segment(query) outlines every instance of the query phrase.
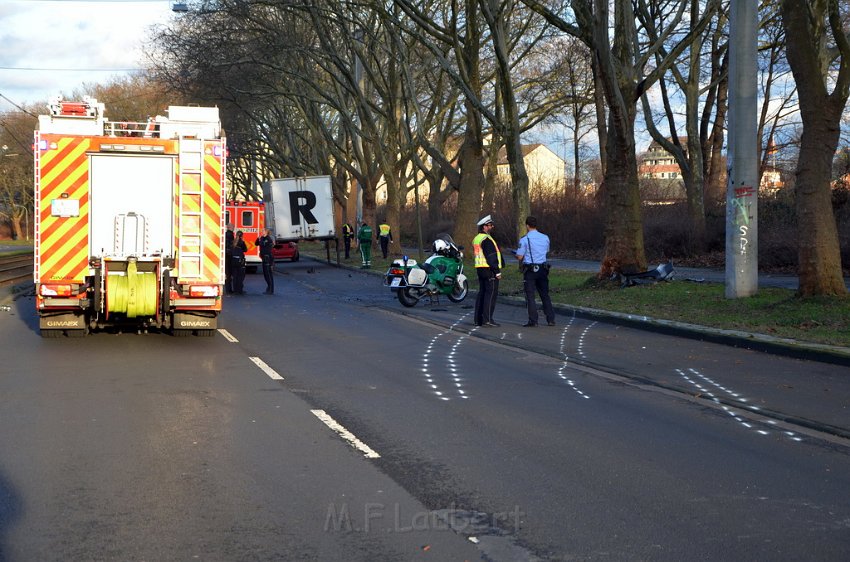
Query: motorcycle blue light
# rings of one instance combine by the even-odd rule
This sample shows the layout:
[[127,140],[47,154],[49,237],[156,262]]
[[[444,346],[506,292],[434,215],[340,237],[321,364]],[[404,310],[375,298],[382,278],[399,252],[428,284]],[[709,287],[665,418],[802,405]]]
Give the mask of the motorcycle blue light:
[[405,261],[405,262],[409,260],[409,257],[406,255],[403,256],[403,261]]

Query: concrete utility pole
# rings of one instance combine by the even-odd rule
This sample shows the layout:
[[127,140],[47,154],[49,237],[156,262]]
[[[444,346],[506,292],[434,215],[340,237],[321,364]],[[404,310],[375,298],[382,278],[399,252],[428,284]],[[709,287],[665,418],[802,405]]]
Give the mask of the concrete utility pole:
[[730,12],[729,122],[727,164],[728,178],[726,202],[725,289],[725,298],[736,298],[752,296],[758,291],[758,156],[760,141],[757,137],[757,16],[758,3],[751,0],[731,0]]
[[[359,179],[357,181],[355,205],[355,224],[358,229],[363,222],[363,187]],[[359,92],[363,92],[365,88],[365,84],[363,64],[359,56],[355,52],[355,80]],[[355,130],[353,142],[355,143],[357,154],[362,154],[362,140],[359,132]],[[357,29],[354,33],[354,39],[362,44],[364,33],[362,29]],[[362,124],[358,120],[358,126],[362,128]]]

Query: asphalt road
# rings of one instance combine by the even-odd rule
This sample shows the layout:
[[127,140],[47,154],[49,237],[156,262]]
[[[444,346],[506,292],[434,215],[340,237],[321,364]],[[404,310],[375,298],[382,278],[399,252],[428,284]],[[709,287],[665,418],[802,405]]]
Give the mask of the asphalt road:
[[[573,560],[709,560],[798,559],[845,560],[850,554],[850,442],[831,433],[779,420],[780,415],[848,427],[846,367],[781,357],[561,315],[555,328],[522,329],[515,308],[498,305],[499,329],[473,328],[471,303],[403,309],[377,278],[312,262],[279,265],[275,296],[264,296],[261,275],[248,276],[248,296],[227,297],[220,334],[213,338],[173,338],[160,334],[97,334],[81,339],[40,340],[30,298],[17,299],[9,312],[0,313],[0,560]],[[318,418],[319,409],[341,424],[375,457],[351,446]]]

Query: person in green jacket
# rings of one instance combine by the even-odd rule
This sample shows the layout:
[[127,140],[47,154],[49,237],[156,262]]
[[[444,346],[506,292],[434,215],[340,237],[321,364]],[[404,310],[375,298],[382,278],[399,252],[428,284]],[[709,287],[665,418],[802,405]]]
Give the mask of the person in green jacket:
[[372,228],[364,221],[358,231],[358,244],[362,260],[361,268],[367,269],[371,267],[371,249],[373,232]]

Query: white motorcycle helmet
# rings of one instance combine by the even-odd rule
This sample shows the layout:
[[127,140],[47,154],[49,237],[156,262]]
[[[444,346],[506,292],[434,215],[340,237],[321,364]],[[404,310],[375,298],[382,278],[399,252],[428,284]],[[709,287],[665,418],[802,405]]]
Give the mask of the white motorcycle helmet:
[[449,248],[449,244],[445,241],[441,239],[436,239],[433,244],[433,252],[437,254],[443,255],[448,252]]

